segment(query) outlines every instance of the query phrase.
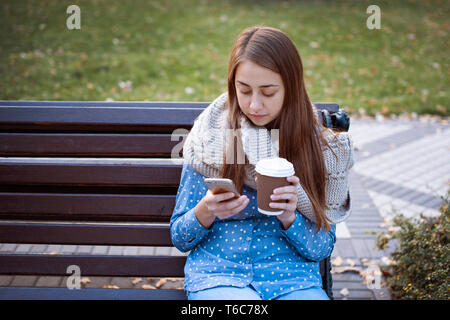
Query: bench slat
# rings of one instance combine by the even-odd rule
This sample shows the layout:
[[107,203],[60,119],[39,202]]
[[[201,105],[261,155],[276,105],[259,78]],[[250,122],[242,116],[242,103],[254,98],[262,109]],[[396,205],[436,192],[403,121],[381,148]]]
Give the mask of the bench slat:
[[[85,107],[89,108],[94,107],[98,109],[102,108],[143,108],[166,109],[182,109],[191,108],[204,109],[212,102],[150,102],[132,101],[134,102],[108,101],[27,101],[15,100],[17,101],[5,100],[0,100],[0,106],[5,107],[27,107],[31,106],[44,108],[49,107]],[[316,102],[315,104],[318,109],[326,109],[332,112],[336,112],[339,107],[337,103],[329,102]]]
[[8,124],[26,124],[30,126],[42,127],[54,125],[64,125],[68,126],[72,125],[97,126],[131,126],[130,129],[134,126],[147,126],[149,130],[154,126],[163,126],[167,128],[175,126],[183,125],[191,127],[195,119],[203,109],[197,108],[173,108],[137,107],[91,106],[35,106],[19,106],[0,106],[0,125]]
[[[177,128],[183,128],[190,129],[195,119],[209,103],[191,103],[187,106],[182,103],[174,104],[170,107],[166,108],[164,103],[152,102],[141,104],[132,102],[121,105],[111,102],[68,102],[48,105],[44,102],[0,101],[0,131],[33,132],[108,132],[112,133],[123,132],[134,132],[170,133]],[[325,109],[331,112],[337,111],[340,107],[335,103],[315,103],[318,109]]]
[[63,133],[0,133],[0,155],[5,156],[88,156],[92,157],[103,156],[142,157],[170,157],[173,148],[182,142],[186,136],[174,135],[175,141],[171,141],[171,134],[97,134]]
[[172,247],[169,225],[134,225],[112,224],[91,224],[81,223],[73,224],[39,223],[0,222],[0,243],[20,243],[43,244],[65,244],[88,245],[108,245],[131,246],[165,246]]
[[0,218],[4,219],[23,220],[37,219],[40,220],[49,220],[68,221],[75,220],[98,221],[145,221],[149,222],[156,221],[168,221],[173,211],[175,205],[176,195],[125,195],[103,194],[67,194],[57,193],[53,194],[47,193],[2,193],[0,195]]
[[77,255],[21,254],[0,254],[0,274],[27,275],[37,275],[67,276],[67,268],[71,265],[75,265],[80,266],[81,276],[129,276],[152,277],[184,277],[184,267],[187,256],[135,256]]
[[0,287],[0,300],[186,300],[187,298],[184,290],[167,289],[147,290],[143,289],[139,290],[133,289],[111,289],[89,288],[85,288],[77,290],[73,289],[61,288],[24,287],[23,287]]
[[0,100],[0,106],[15,106],[19,107],[28,106],[35,106],[42,107],[53,106],[90,107],[105,107],[146,108],[155,108],[162,109],[173,108],[177,109],[188,108],[206,108],[211,102],[177,102],[165,101],[159,102],[147,101],[149,102],[141,101],[134,101],[130,102],[122,101],[46,101],[10,100]]
[[162,130],[171,132],[173,128],[184,127],[190,128],[196,118],[203,109],[197,108],[171,108],[167,109],[147,107],[130,107],[86,106],[23,106],[17,105],[15,106],[0,106],[0,129],[27,128],[31,130],[52,131],[52,127],[57,128],[64,128],[67,130],[84,128],[99,131],[111,131],[111,128],[115,128],[120,127],[124,130],[132,132],[136,130],[138,131],[153,132]]
[[[72,161],[68,158],[67,163],[33,163],[24,159],[23,163],[19,160],[12,162],[0,161],[0,184],[48,185],[113,186],[178,186],[182,167],[183,166],[174,164],[120,164],[120,159],[114,164],[105,163],[101,164],[83,163]],[[127,163],[123,159],[122,163]]]

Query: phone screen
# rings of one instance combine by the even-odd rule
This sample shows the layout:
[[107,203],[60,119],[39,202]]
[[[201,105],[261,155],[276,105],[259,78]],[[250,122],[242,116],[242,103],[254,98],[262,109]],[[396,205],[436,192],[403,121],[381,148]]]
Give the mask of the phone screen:
[[217,194],[229,192],[233,192],[235,194],[235,198],[237,198],[241,196],[230,179],[224,179],[208,178],[204,180],[209,189],[213,194]]

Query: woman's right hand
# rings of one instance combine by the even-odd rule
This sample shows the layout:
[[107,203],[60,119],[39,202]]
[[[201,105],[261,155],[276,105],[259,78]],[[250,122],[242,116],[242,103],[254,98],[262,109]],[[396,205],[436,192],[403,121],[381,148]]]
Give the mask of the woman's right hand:
[[195,208],[195,212],[198,220],[205,228],[209,228],[212,224],[216,217],[220,219],[225,219],[237,214],[243,210],[248,205],[249,201],[248,197],[244,195],[236,199],[232,199],[235,195],[231,192],[224,193],[218,194],[213,194],[209,189],[206,194],[198,204]]

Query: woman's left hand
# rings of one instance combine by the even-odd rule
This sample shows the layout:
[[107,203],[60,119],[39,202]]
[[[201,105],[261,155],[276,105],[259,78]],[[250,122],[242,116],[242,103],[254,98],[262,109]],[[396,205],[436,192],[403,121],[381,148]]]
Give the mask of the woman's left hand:
[[287,177],[287,181],[291,183],[291,185],[277,188],[275,188],[271,197],[272,200],[287,200],[287,202],[277,203],[279,202],[270,202],[269,205],[272,208],[282,209],[285,211],[276,217],[282,224],[285,230],[289,228],[295,220],[296,215],[296,211],[298,199],[298,195],[297,186],[300,182],[298,176],[291,176]]

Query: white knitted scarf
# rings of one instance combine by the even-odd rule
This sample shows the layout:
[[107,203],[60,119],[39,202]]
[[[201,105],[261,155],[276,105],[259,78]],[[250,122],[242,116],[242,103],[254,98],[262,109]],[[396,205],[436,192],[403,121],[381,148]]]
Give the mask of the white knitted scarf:
[[[234,160],[233,153],[233,143],[228,143],[227,139],[231,139],[237,131],[229,128],[227,103],[228,95],[226,91],[213,101],[196,119],[190,132],[185,140],[183,148],[183,155],[185,163],[204,176],[209,177],[220,177],[220,171],[223,164],[224,155],[226,151],[226,160],[228,164]],[[243,149],[250,163],[244,165],[245,171],[244,184],[256,190],[255,175],[255,165],[258,160],[277,156],[279,155],[278,130],[268,130],[264,127],[256,126],[245,117],[241,117],[239,131],[242,138],[236,141],[241,141]],[[334,156],[329,152],[324,151],[325,164],[329,174],[327,181],[327,204],[334,212],[327,211],[327,216],[336,223],[346,218],[350,212],[346,208],[342,208],[342,201],[347,199],[348,188],[346,174],[347,170],[337,163],[343,161],[330,161]],[[297,185],[298,193],[298,211],[311,220],[315,222],[315,216],[309,199],[301,184]],[[351,144],[347,137],[346,148],[332,149],[339,156],[344,156],[345,166],[352,165],[348,158],[351,152]],[[329,180],[335,178],[339,179],[345,177],[345,184],[336,185]],[[244,156],[238,154],[238,162],[244,164]],[[344,154],[338,150],[344,149]],[[345,190],[333,190],[337,188]],[[331,148],[336,145],[330,144]],[[331,199],[329,196],[331,191]]]

